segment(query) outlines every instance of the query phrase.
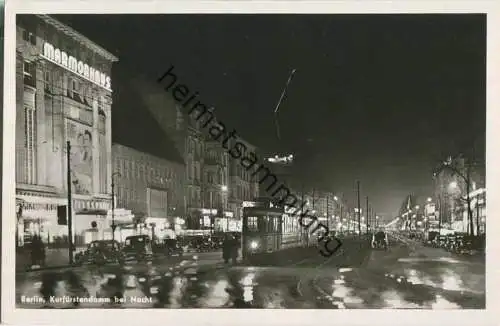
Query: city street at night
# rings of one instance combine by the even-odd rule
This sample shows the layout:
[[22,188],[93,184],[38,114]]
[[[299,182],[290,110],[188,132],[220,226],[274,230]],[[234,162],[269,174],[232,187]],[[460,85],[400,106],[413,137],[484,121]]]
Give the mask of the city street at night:
[[[123,304],[97,303],[83,303],[78,307],[135,308],[151,308],[155,307],[176,308],[318,308],[330,309],[398,308],[443,309],[473,308],[480,309],[485,308],[485,291],[484,262],[480,259],[457,257],[437,248],[428,248],[408,240],[395,241],[388,251],[378,251],[346,241],[346,247],[330,258],[325,258],[314,252],[316,248],[303,249],[310,252],[310,257],[296,261],[290,259],[283,265],[266,264],[262,266],[225,266],[220,259],[220,253],[197,254],[196,260],[191,257],[174,264],[165,263],[139,266],[127,269],[112,266],[92,269],[75,268],[64,271],[50,271],[32,272],[18,277],[21,283],[16,286],[18,307],[32,308],[43,307],[43,303],[21,303],[22,296],[26,297],[24,301],[41,296],[40,289],[47,286],[43,284],[44,275],[55,275],[58,281],[54,283],[54,297],[76,296],[77,292],[70,290],[68,273],[74,273],[90,296],[99,297],[113,296],[121,292],[125,298]],[[74,307],[71,303],[47,305],[57,307]],[[147,302],[132,302],[132,298],[139,298]]]
[[487,230],[496,230],[488,224],[488,202],[486,148],[486,14],[429,15],[425,14],[318,14],[17,14],[15,18],[16,42],[16,102],[5,105],[16,114],[3,120],[15,122],[15,143],[3,145],[16,150],[7,159],[15,176],[3,187],[12,191],[5,218],[6,256],[15,258],[15,278],[7,279],[6,286],[15,286],[15,314],[34,308],[38,317],[51,314],[46,309],[119,309],[235,308],[270,309],[317,309],[364,309],[365,316],[372,309],[486,310],[486,283]]

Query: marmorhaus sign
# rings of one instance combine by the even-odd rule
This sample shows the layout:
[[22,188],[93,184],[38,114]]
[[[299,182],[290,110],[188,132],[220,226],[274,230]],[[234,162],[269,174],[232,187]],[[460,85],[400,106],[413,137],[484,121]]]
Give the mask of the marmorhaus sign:
[[76,74],[77,74],[93,83],[110,91],[112,91],[111,86],[111,78],[104,73],[92,67],[80,60],[74,57],[59,49],[54,47],[51,43],[45,42],[44,44],[42,57],[53,63],[58,65]]

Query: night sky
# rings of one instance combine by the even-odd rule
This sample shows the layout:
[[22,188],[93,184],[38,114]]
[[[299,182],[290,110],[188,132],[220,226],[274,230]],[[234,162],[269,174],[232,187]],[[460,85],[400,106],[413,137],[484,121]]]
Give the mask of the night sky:
[[[391,216],[396,215],[406,195],[412,193],[418,196],[432,195],[432,170],[437,162],[448,155],[470,150],[474,145],[476,154],[484,160],[485,136],[486,17],[477,15],[189,15],[74,15],[56,17],[119,57],[120,61],[113,69],[123,69],[131,65],[156,79],[173,64],[180,81],[200,93],[200,100],[216,107],[217,116],[228,126],[265,151],[292,151],[298,155],[297,163],[310,181],[326,189],[342,193],[353,207],[355,180],[361,180],[362,204],[367,195],[376,212]],[[281,142],[277,139],[274,125],[273,112],[290,71],[297,69],[280,109]]]

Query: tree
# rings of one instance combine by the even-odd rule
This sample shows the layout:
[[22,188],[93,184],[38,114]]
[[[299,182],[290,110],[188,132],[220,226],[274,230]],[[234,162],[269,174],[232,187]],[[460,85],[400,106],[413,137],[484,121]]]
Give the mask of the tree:
[[464,181],[466,188],[466,194],[465,198],[460,197],[461,200],[465,200],[467,206],[468,228],[468,234],[474,235],[473,216],[471,206],[471,197],[470,199],[471,185],[472,181],[470,177],[472,164],[472,160],[463,159],[464,161],[465,174],[458,165],[458,160],[450,157],[448,159],[440,164],[434,173],[435,177],[436,176],[445,170],[451,171],[453,175],[460,177]]

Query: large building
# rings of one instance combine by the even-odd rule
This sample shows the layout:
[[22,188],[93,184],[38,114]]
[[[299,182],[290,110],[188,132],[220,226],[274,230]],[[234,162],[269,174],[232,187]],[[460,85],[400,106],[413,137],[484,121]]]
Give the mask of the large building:
[[[183,110],[179,104],[172,98],[171,94],[163,89],[160,84],[155,83],[155,78],[144,74],[135,72],[133,68],[127,67],[118,72],[124,73],[124,77],[128,76],[129,83],[142,97],[148,109],[163,131],[174,143],[184,162],[185,170],[185,185],[183,191],[184,202],[183,215],[188,229],[197,229],[201,228],[200,221],[203,221],[202,212],[207,212],[209,203],[204,201],[203,171],[205,154],[205,137],[200,123],[188,115]],[[205,228],[210,229],[210,222]]]
[[17,15],[16,66],[16,202],[18,206],[18,225],[17,244],[22,245],[30,240],[36,233],[46,242],[68,242],[67,226],[58,225],[57,212],[59,205],[68,205],[67,168],[68,140],[71,146],[69,153],[72,201],[73,231],[76,245],[87,241],[87,230],[99,231],[101,238],[110,234],[108,214],[111,204],[110,198],[111,186],[111,108],[113,87],[111,77],[112,64],[118,60],[115,56],[69,27],[46,15]]
[[[259,185],[259,180],[260,176],[256,175],[252,175],[254,171],[245,169],[241,164],[241,159],[233,159],[229,154],[229,210],[233,212],[236,220],[242,220],[242,212],[243,202],[248,201],[252,201],[260,196]],[[245,145],[247,154],[248,153],[252,152],[257,154],[257,147],[240,138],[237,141]],[[229,148],[232,148],[233,144],[231,144]]]
[[117,206],[131,211],[135,219],[128,221],[122,218],[115,224],[119,226],[116,231],[122,241],[127,235],[139,233],[157,237],[159,239],[182,233],[184,226],[184,219],[178,214],[183,210],[184,166],[183,161],[176,161],[165,155],[158,156],[127,146],[114,142],[113,147],[114,174],[113,178]]
[[[217,231],[237,231],[233,221],[234,217],[234,212],[228,210],[229,178],[229,155],[220,142],[208,139],[205,143],[205,152],[204,167],[203,171],[204,175],[204,206],[209,208],[211,218],[210,225],[213,225],[213,229]],[[206,224],[204,220],[201,224]]]
[[[170,237],[182,231],[184,223],[185,201],[185,164],[175,140],[175,132],[167,133],[152,113],[151,106],[158,105],[151,96],[147,95],[148,89],[142,89],[132,74],[130,78],[121,78],[118,89],[113,95],[115,106],[113,125],[113,179],[115,187],[114,191],[117,199],[116,208],[130,210],[134,216],[134,220],[121,218],[119,222],[125,225],[117,231],[121,238],[136,232],[149,234],[158,238]],[[172,122],[175,129],[175,118]]]

